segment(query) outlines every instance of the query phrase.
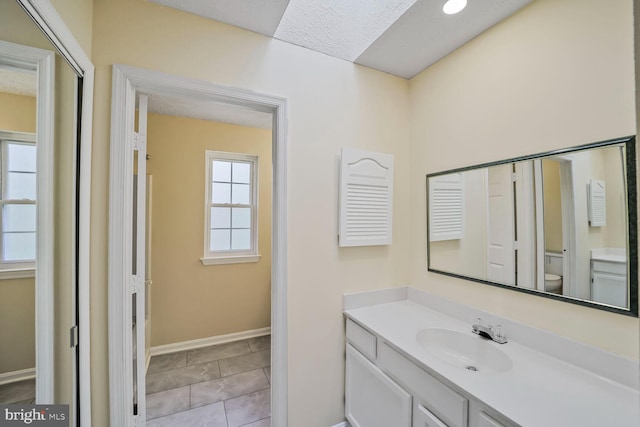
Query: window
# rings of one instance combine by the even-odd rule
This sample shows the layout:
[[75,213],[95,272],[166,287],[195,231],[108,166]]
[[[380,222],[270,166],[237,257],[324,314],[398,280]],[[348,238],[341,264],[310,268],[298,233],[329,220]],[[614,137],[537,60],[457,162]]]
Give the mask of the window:
[[206,265],[227,263],[256,262],[260,259],[257,250],[257,156],[243,154],[212,151],[207,150],[206,154],[205,217],[205,247],[202,262]]
[[36,248],[36,153],[35,134],[17,134],[2,132],[0,138],[0,270],[22,270],[35,268]]

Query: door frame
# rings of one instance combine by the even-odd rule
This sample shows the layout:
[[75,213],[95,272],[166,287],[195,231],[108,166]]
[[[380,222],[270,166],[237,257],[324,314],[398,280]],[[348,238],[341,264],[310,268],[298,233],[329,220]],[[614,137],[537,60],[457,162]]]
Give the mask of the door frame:
[[[41,404],[50,404],[54,402],[54,249],[53,243],[54,231],[54,202],[53,198],[54,166],[54,94],[55,52],[8,42],[0,41],[0,63],[28,72],[36,72],[36,123],[35,142],[37,149],[37,190],[36,199],[37,221],[36,230],[35,311],[36,316],[35,327],[35,349],[36,403]],[[11,278],[34,276],[24,271],[14,270]],[[25,136],[17,133],[2,131],[17,140],[26,140]],[[3,276],[10,271],[5,271]]]
[[133,375],[131,313],[130,265],[132,257],[132,214],[133,152],[129,141],[133,141],[136,92],[203,99],[241,106],[273,114],[273,176],[272,263],[271,320],[272,336],[271,353],[272,357],[271,410],[272,426],[287,427],[288,398],[287,359],[287,114],[287,102],[285,98],[130,66],[115,64],[112,69],[112,87],[110,155],[109,244],[108,286],[110,422],[112,426],[129,427],[136,423],[133,413]]
[[79,109],[80,121],[80,131],[77,163],[79,168],[76,178],[77,199],[76,212],[76,255],[75,259],[77,291],[78,327],[78,339],[79,345],[77,391],[80,419],[75,421],[77,425],[91,426],[90,323],[90,229],[91,183],[92,129],[93,111],[94,65],[62,18],[49,0],[16,0],[57,49],[59,54],[68,62],[82,81],[81,90],[76,99],[81,96],[82,103]]

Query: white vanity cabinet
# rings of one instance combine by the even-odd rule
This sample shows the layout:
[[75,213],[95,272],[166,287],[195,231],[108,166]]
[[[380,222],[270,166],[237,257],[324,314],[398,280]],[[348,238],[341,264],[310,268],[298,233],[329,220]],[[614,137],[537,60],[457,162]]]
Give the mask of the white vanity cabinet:
[[592,269],[592,300],[598,302],[621,307],[627,307],[627,272],[625,263],[597,260],[592,259],[591,265]]
[[411,427],[412,396],[387,376],[377,367],[351,346],[347,344],[346,393],[346,415],[352,427],[387,427],[391,426],[404,427]]
[[353,427],[513,427],[490,409],[471,399],[441,381],[414,363],[396,349],[383,340],[351,320],[347,318],[346,383],[346,418]]

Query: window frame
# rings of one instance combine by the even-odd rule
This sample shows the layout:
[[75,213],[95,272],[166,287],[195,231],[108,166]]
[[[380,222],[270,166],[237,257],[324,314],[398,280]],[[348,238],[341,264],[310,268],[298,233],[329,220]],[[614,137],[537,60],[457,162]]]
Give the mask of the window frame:
[[[4,233],[3,225],[3,209],[4,205],[32,204],[36,207],[37,201],[37,187],[36,190],[36,199],[32,200],[22,199],[3,199],[5,193],[6,195],[7,159],[7,144],[19,144],[36,146],[37,151],[36,135],[31,133],[0,131],[0,279],[9,279],[35,277],[36,259],[20,261],[3,261],[4,246],[2,237]],[[37,217],[35,231],[37,244]],[[36,187],[38,180],[36,170]],[[37,256],[37,246],[36,248],[36,258]]]
[[[200,261],[205,265],[210,265],[258,262],[261,256],[258,252],[258,208],[259,204],[258,195],[258,155],[210,150],[205,151],[205,166],[204,225],[204,254]],[[211,207],[251,207],[251,235],[250,239],[251,245],[250,250],[210,251]],[[250,204],[235,204],[231,203],[225,204],[213,203],[212,196],[213,169],[212,163],[217,160],[246,163],[250,163]]]

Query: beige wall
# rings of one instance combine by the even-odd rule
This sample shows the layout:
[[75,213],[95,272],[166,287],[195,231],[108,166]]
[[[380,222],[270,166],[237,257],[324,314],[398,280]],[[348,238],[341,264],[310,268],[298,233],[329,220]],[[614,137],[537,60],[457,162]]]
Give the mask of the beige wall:
[[[93,56],[96,72],[92,191],[92,250],[91,281],[93,426],[108,426],[107,272],[109,141],[111,82],[111,64],[121,63],[282,96],[289,100],[288,127],[288,336],[289,426],[327,427],[344,420],[344,323],[341,311],[343,293],[408,284],[410,278],[408,251],[411,232],[409,225],[409,169],[409,144],[403,143],[409,136],[408,81],[253,33],[139,0],[99,0],[94,3]],[[337,244],[338,156],[344,145],[394,154],[397,166],[395,176],[394,243],[389,246],[361,248],[339,248]]]
[[0,280],[0,341],[2,345],[0,352],[0,374],[26,369],[35,368],[35,292],[34,279],[28,278],[26,279],[12,279]]
[[[507,20],[499,24],[423,72],[410,82],[412,201],[412,223],[415,236],[425,236],[424,174],[433,172],[577,145],[636,133],[636,111],[634,105],[633,18],[631,0],[610,2],[595,0],[537,0]],[[417,237],[412,242],[412,283],[419,287],[464,303],[583,342],[638,359],[639,345],[638,319],[427,273],[424,239]]]
[[0,93],[0,130],[22,132],[35,133],[36,101],[35,97],[4,93]]
[[[152,329],[151,345],[155,346],[262,328],[270,326],[271,256],[271,164],[272,134],[270,129],[258,129],[229,124],[155,114],[148,115],[148,153],[152,157],[147,163],[147,173],[153,176],[152,207]],[[205,150],[233,152],[258,155],[258,187],[259,213],[258,220],[260,261],[252,263],[204,266],[199,260],[203,256],[204,234]]]
[[[0,373],[10,372],[35,367],[35,290],[33,277],[23,279],[16,279],[0,280],[0,342],[2,346],[0,353]],[[36,116],[35,97],[23,96],[5,93],[0,93],[0,130],[35,133]]]

